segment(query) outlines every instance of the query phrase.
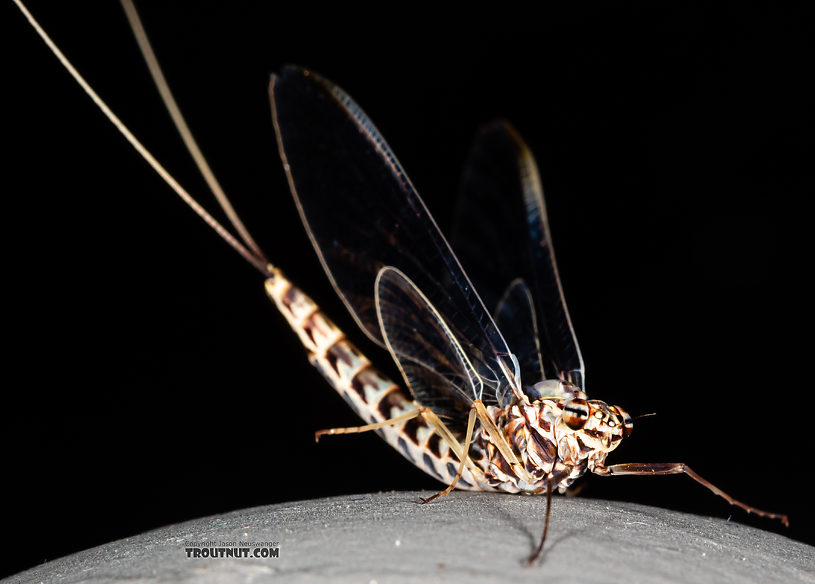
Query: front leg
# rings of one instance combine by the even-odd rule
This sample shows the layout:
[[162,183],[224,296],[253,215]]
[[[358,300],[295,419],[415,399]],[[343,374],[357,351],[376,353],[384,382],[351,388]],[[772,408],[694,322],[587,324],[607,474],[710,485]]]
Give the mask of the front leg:
[[745,504],[735,499],[699,475],[684,463],[627,463],[603,467],[594,467],[593,472],[600,476],[618,476],[627,475],[650,476],[659,476],[677,474],[685,474],[731,504],[741,508],[749,514],[755,514],[759,516],[780,520],[785,526],[789,526],[788,515],[768,512]]

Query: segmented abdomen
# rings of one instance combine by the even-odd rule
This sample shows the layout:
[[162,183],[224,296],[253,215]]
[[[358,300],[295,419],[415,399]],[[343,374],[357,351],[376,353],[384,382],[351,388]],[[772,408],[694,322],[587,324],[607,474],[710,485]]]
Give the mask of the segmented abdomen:
[[[367,423],[381,422],[421,407],[395,383],[379,372],[359,350],[345,338],[344,333],[328,319],[311,299],[276,270],[273,276],[266,280],[266,291],[309,352],[309,360],[361,418]],[[376,432],[414,465],[446,484],[450,484],[457,472],[458,461],[446,442],[420,417],[385,427]],[[477,481],[466,468],[456,487],[469,490],[494,490],[482,482]]]

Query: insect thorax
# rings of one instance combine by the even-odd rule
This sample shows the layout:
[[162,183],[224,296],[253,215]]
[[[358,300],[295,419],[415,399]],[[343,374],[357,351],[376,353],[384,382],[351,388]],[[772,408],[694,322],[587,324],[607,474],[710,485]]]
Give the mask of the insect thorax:
[[536,493],[545,492],[549,481],[553,482],[552,487],[562,492],[587,471],[604,466],[606,457],[630,431],[630,417],[621,409],[598,400],[585,400],[585,394],[578,392],[574,398],[544,397],[531,401],[521,400],[505,408],[490,406],[487,410],[528,475],[526,481],[506,460],[483,427],[478,430],[477,443],[487,454],[484,476],[489,485],[501,491]]

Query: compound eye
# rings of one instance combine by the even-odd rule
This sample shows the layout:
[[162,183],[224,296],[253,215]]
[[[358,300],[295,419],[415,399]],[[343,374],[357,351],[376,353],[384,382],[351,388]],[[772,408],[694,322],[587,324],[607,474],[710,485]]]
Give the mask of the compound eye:
[[623,437],[626,438],[630,436],[633,430],[633,420],[629,414],[619,406],[612,406],[611,409],[621,420],[623,424]]
[[565,424],[572,430],[578,430],[584,427],[590,415],[590,409],[586,400],[577,398],[569,401],[565,403],[562,418]]

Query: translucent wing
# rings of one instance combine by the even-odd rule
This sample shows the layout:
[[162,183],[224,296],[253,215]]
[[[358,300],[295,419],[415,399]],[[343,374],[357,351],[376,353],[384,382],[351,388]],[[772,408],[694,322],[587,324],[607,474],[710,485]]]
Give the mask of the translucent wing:
[[454,432],[464,430],[473,395],[493,392],[498,379],[496,372],[491,370],[481,354],[472,351],[472,346],[461,339],[445,320],[423,292],[402,272],[392,267],[384,267],[377,277],[375,299],[378,319],[385,343],[398,365],[406,382],[419,402],[429,407],[452,427]]
[[507,342],[518,359],[521,373],[521,378],[527,384],[534,384],[538,380],[546,379],[546,371],[543,365],[539,340],[540,336],[535,307],[531,292],[524,280],[517,278],[511,282],[498,302],[493,315],[497,326],[505,335]]
[[[456,218],[453,240],[455,250],[488,307],[496,307],[517,278],[530,288],[537,320],[544,372],[584,388],[585,384],[585,371],[581,354],[567,309],[555,259],[538,170],[529,150],[514,129],[508,123],[500,122],[487,127],[481,132],[473,149],[463,182],[462,195]],[[522,354],[515,346],[530,348],[533,344],[528,337],[531,328],[519,319],[514,323],[508,318],[500,318],[500,326],[512,349],[517,350],[521,363],[532,363],[531,356]],[[528,377],[523,380],[528,384],[536,382]]]
[[270,89],[274,121],[281,153],[297,206],[315,249],[333,285],[360,326],[374,340],[384,345],[374,303],[374,284],[378,273],[384,266],[393,266],[408,276],[449,324],[470,353],[484,354],[493,369],[502,371],[494,395],[471,395],[493,402],[511,386],[519,394],[516,370],[508,347],[442,234],[387,145],[360,108],[339,88],[314,73],[287,66],[279,77],[273,77]]

